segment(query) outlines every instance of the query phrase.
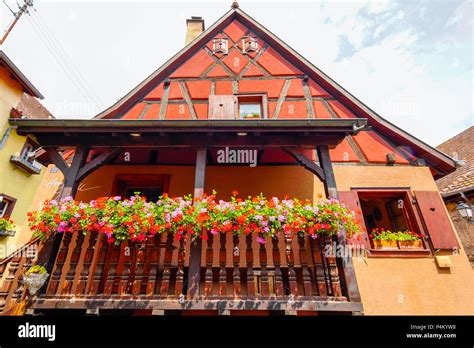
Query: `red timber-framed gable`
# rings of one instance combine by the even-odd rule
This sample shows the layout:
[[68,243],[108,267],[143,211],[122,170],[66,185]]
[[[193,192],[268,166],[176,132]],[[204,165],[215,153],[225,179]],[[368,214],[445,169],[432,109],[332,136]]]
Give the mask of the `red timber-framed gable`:
[[[231,10],[113,106],[95,117],[105,119],[137,119],[150,120],[209,119],[209,95],[236,95],[240,93],[263,93],[267,95],[266,112],[269,119],[336,119],[367,118],[369,128],[355,136],[348,136],[336,147],[330,150],[331,161],[349,164],[428,165],[436,178],[455,170],[454,160],[405,132],[384,119],[358,100],[324,73],[309,62],[239,8],[234,6]],[[212,52],[214,39],[227,40],[227,53]],[[245,53],[244,38],[252,38],[257,43],[258,49]]]

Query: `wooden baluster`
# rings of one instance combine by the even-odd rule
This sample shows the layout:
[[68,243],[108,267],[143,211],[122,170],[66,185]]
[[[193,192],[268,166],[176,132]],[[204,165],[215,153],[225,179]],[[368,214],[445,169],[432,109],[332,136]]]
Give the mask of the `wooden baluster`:
[[117,284],[117,295],[123,295],[127,293],[128,274],[128,270],[125,263],[127,258],[130,258],[129,248],[129,244],[123,241],[120,245],[120,249],[118,262],[116,268],[116,276],[113,284]]
[[155,236],[149,236],[146,241],[145,250],[145,258],[143,270],[143,278],[141,287],[141,294],[142,292],[146,294],[148,286],[149,275],[151,266],[150,261],[152,255],[152,251],[154,243]]
[[159,246],[161,239],[161,235],[158,235],[152,238],[153,243],[150,257],[149,261],[149,265],[150,269],[148,273],[148,280],[147,284],[146,291],[147,296],[151,296],[155,295],[156,288],[157,274],[158,265],[160,257],[160,246]]
[[204,292],[205,296],[207,296],[212,294],[213,281],[213,272],[212,268],[213,260],[213,235],[212,233],[208,233],[207,247],[206,252],[206,261],[205,282],[205,288]]
[[285,235],[286,252],[286,256],[288,271],[288,278],[290,290],[290,294],[296,296],[298,295],[297,281],[296,274],[294,267],[294,254],[292,248],[292,241],[291,236],[289,236]]
[[[335,256],[336,252],[333,247],[332,247],[332,251],[331,255],[327,257],[327,258],[329,269],[330,280],[333,294],[333,296],[338,297],[342,296],[342,294],[340,282],[336,260]],[[325,242],[326,246],[330,245],[332,246],[334,241],[331,237],[325,237]]]
[[22,256],[20,260],[16,271],[15,272],[15,279],[12,285],[11,293],[12,292],[8,307],[12,312],[13,315],[17,314],[16,312],[17,308],[16,307],[22,296],[22,292],[26,289],[25,288],[20,280],[21,277],[24,273],[29,265],[31,265],[31,262],[28,262],[27,258]]
[[226,244],[227,234],[225,233],[221,233],[220,236],[220,240],[219,261],[220,266],[219,277],[219,295],[225,295],[227,291],[226,289],[227,287],[227,281],[226,260]]
[[128,249],[129,253],[125,252],[125,257],[123,265],[123,270],[121,276],[121,280],[122,288],[125,294],[131,294],[131,281],[134,273],[134,269],[136,264],[136,255],[137,257],[136,248],[137,246],[135,242],[129,240],[128,245]]
[[308,269],[308,263],[305,246],[305,237],[303,236],[298,236],[299,253],[302,271],[303,284],[304,294],[307,296],[312,296],[312,291],[311,278],[310,273]]
[[274,237],[273,239],[272,237],[272,243],[273,247],[272,251],[274,267],[275,288],[275,292],[276,296],[283,296],[284,294],[281,267],[281,258],[280,254],[279,241],[278,237]]
[[94,255],[92,262],[92,268],[93,272],[89,274],[90,281],[87,293],[91,295],[97,295],[99,292],[100,285],[103,273],[103,268],[105,260],[107,248],[109,246],[106,240],[107,236],[101,233],[98,237],[98,241]]
[[318,237],[318,239],[311,239],[311,245],[313,261],[315,272],[316,284],[318,292],[318,295],[324,297],[328,295],[327,289],[328,289],[326,281],[324,265],[322,256],[322,252],[320,248],[320,239],[323,237]]
[[17,272],[19,269],[21,258],[21,253],[13,257],[10,262],[8,266],[8,273],[4,279],[2,288],[0,294],[1,294],[0,307],[0,313],[2,313],[8,309],[8,304],[10,300],[12,295],[12,291],[14,284],[18,281],[17,276],[18,278]]
[[169,232],[166,238],[166,248],[164,258],[163,272],[160,290],[160,294],[164,296],[168,295],[171,274],[170,273],[171,264],[172,260],[173,244],[173,234]]
[[97,248],[97,244],[99,240],[99,236],[98,232],[91,232],[87,246],[84,246],[87,248],[84,255],[83,267],[80,274],[78,283],[77,285],[76,294],[84,294],[88,288],[89,279],[89,275],[91,275],[93,271],[92,268],[92,261],[94,257],[95,253],[95,248]]
[[[91,242],[91,233],[87,233],[83,238],[83,241],[80,248],[79,252],[79,256],[72,281],[71,282],[71,286],[70,293],[74,295],[78,293],[79,285],[81,281],[82,273],[85,267],[85,262],[87,251]],[[88,271],[88,269],[85,270]]]
[[139,295],[141,292],[142,285],[143,279],[143,272],[145,261],[145,248],[146,246],[145,241],[137,246],[136,255],[136,264],[133,282],[132,285],[132,294],[135,295]]
[[83,243],[84,243],[84,233],[75,233],[76,237],[73,244],[72,242],[69,249],[73,248],[69,264],[69,269],[66,273],[64,281],[64,285],[61,288],[61,294],[71,294],[72,287],[75,277],[77,267],[81,253]]
[[62,237],[61,243],[54,265],[46,293],[49,295],[53,295],[57,293],[61,277],[63,267],[65,263],[68,251],[69,245],[71,241],[72,233],[64,233]]
[[184,269],[186,246],[186,238],[188,238],[188,236],[184,236],[179,240],[178,259],[178,267],[176,277],[175,289],[175,293],[178,297],[179,296],[181,295],[183,291],[184,279]]
[[117,269],[117,265],[120,257],[120,246],[110,245],[108,261],[109,267],[108,265],[108,270],[105,281],[104,289],[104,293],[105,295],[109,295],[113,293],[113,289],[116,276]]
[[236,298],[240,297],[241,292],[240,273],[240,245],[239,247],[240,236],[233,236],[233,293]]
[[331,286],[330,273],[328,261],[326,256],[326,253],[330,251],[326,250],[326,245],[325,238],[326,237],[322,236],[319,239],[319,243],[321,256],[323,265],[324,274],[327,290],[328,297],[333,295],[332,287]]
[[246,236],[246,252],[247,274],[247,296],[251,297],[255,296],[256,293],[255,278],[253,267],[254,263],[253,254],[253,246],[252,244],[253,240],[253,236],[251,233]]
[[267,261],[266,244],[259,244],[259,257],[261,270],[260,274],[261,286],[261,295],[264,296],[269,296],[269,280],[267,266]]

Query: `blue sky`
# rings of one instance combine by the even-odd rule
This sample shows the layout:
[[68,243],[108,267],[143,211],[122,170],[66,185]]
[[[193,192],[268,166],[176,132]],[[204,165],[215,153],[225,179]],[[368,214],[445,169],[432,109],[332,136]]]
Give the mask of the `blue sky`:
[[[302,2],[276,1],[240,1],[240,7],[386,119],[431,145],[437,145],[473,124],[473,2],[460,0],[410,1],[306,1]],[[203,16],[208,27],[229,9],[232,1],[201,2],[165,1],[35,1],[36,12],[22,18],[2,48],[46,97],[44,103],[58,118],[89,118],[121,97],[183,47],[185,32],[185,19],[193,15]],[[65,64],[68,74],[61,67],[65,58],[57,60],[43,40],[52,40],[46,30],[52,33],[81,76],[72,72],[71,64]],[[5,5],[0,4],[1,29],[6,28],[12,17]],[[80,79],[85,80],[88,87],[77,88]],[[7,1],[11,7],[16,8],[15,2]]]

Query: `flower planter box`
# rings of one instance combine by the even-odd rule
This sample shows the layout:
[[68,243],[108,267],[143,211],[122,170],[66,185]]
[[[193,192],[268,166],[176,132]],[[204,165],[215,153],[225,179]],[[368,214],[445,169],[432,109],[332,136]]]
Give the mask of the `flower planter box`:
[[13,230],[0,230],[0,236],[13,236],[15,235],[15,231]]
[[422,240],[417,240],[415,241],[398,241],[398,245],[400,249],[422,249],[424,248]]
[[398,249],[398,246],[397,241],[387,240],[372,240],[371,242],[374,249],[387,249],[394,250]]

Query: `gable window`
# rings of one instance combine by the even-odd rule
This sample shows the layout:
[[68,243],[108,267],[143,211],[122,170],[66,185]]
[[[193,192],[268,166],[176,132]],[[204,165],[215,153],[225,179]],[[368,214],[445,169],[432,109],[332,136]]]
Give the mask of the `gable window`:
[[243,51],[244,53],[248,53],[257,52],[259,48],[258,42],[257,38],[253,37],[244,37],[242,40]]
[[12,212],[16,202],[16,199],[10,196],[0,193],[0,218],[9,218]]
[[239,119],[260,119],[267,118],[267,110],[266,112],[267,104],[267,100],[266,95],[262,94],[246,94],[244,95],[237,95],[238,109],[238,115]]
[[217,38],[213,39],[213,53],[216,54],[227,54],[228,52],[228,40],[224,38]]

